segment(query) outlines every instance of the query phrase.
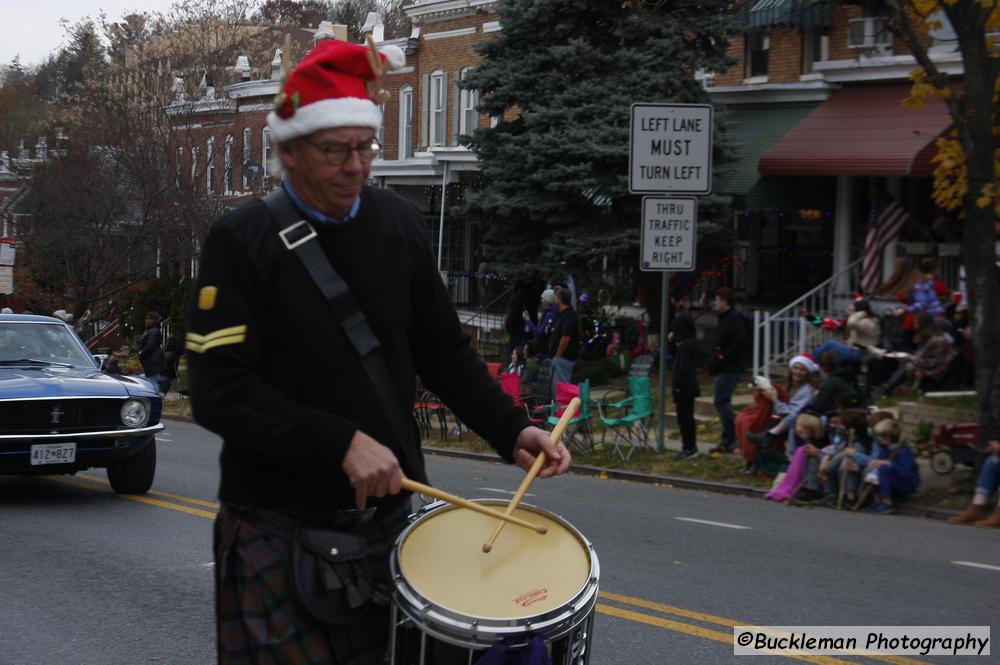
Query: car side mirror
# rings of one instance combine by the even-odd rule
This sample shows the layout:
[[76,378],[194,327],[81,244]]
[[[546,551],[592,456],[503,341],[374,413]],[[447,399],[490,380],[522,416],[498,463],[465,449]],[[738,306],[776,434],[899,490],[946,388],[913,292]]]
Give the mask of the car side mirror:
[[92,357],[97,363],[99,368],[103,370],[108,358],[108,354],[96,354]]

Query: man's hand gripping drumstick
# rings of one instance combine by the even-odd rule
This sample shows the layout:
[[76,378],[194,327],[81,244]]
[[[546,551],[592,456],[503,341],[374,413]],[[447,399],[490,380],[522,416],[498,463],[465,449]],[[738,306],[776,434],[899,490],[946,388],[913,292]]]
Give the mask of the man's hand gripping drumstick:
[[[546,462],[547,456],[544,449],[538,453],[505,511],[505,515],[510,517],[525,494],[527,490]],[[579,398],[573,398],[566,408],[549,437],[552,447],[563,446],[560,441],[565,430],[576,413],[581,403]],[[505,521],[500,521],[495,528],[489,539],[483,546],[483,553],[490,552],[496,540],[506,523]],[[568,453],[566,466],[568,467]]]

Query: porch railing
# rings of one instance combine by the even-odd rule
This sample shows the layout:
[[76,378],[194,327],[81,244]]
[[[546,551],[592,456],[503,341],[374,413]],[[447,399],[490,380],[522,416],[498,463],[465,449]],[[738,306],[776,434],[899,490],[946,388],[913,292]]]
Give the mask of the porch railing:
[[839,315],[836,302],[837,297],[846,298],[856,292],[859,284],[862,258],[859,258],[812,289],[775,312],[755,310],[753,318],[753,374],[770,377],[772,372],[782,367],[794,356],[811,350],[816,346],[835,337],[835,333],[824,328],[812,325],[801,316],[800,310],[804,309],[812,314],[825,317]]

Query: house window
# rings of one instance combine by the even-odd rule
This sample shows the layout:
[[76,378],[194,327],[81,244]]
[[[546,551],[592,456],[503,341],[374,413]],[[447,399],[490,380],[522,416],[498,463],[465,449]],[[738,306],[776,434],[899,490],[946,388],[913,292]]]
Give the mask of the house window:
[[184,151],[183,147],[178,147],[176,152],[175,175],[175,184],[179,190],[181,187],[181,178],[182,164],[184,155]]
[[413,156],[412,140],[413,132],[413,91],[411,86],[406,86],[400,89],[400,115],[399,126],[400,130],[399,141],[399,159],[406,159]]
[[198,172],[199,150],[197,146],[191,147],[191,177],[192,187],[196,188]]
[[252,154],[252,132],[250,128],[244,128],[243,133],[242,158],[241,166],[243,191],[248,191],[248,180],[246,172],[247,166],[250,163]]
[[[471,134],[478,127],[479,113],[478,115],[479,94],[479,90],[462,89],[460,93],[460,107],[461,111],[460,124],[460,134]],[[472,68],[466,68],[461,71],[461,78],[464,80]]]
[[262,144],[261,148],[262,162],[262,175],[264,178],[268,177],[268,171],[269,167],[268,163],[270,156],[271,145],[270,142],[270,132],[268,128],[264,128],[262,131]]
[[768,54],[770,43],[770,35],[762,32],[752,32],[747,34],[745,38],[746,50],[745,58],[746,66],[746,78],[761,77],[765,77],[768,73]]
[[801,74],[805,75],[813,73],[815,63],[827,61],[829,57],[829,32],[826,27],[803,27],[802,40],[802,59]]
[[[375,136],[380,146],[384,146],[385,124],[384,120],[385,116],[385,102],[379,104],[379,113],[382,121],[380,122]],[[374,158],[378,160],[384,159],[384,150],[379,150]]]
[[215,140],[214,137],[208,139],[207,143],[206,158],[206,192],[211,194],[214,190],[215,165],[214,163],[215,157]]
[[228,135],[225,140],[224,155],[224,172],[223,176],[224,192],[230,194],[233,190],[233,147],[234,139],[232,135]]
[[431,116],[429,145],[434,146],[444,145],[446,138],[446,97],[447,93],[446,82],[446,75],[440,71],[436,71],[431,76],[430,105]]

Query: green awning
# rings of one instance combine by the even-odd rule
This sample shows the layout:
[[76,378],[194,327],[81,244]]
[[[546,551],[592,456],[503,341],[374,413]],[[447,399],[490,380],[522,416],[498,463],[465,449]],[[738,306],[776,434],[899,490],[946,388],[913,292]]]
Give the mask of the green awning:
[[746,29],[753,30],[766,30],[773,26],[804,26],[825,27],[831,25],[831,0],[747,0],[748,12]]
[[735,196],[734,206],[743,207],[748,195],[762,178],[758,170],[758,164],[763,154],[782,138],[815,108],[819,103],[770,103],[761,104],[731,105],[718,117],[725,125],[727,142],[732,149],[734,160],[721,165],[713,186],[715,192]]

